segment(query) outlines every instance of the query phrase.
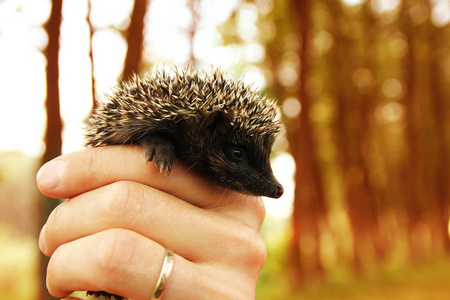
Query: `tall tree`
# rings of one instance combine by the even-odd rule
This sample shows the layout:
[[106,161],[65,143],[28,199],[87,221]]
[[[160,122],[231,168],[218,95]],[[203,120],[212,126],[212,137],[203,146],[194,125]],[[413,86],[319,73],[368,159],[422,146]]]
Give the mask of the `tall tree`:
[[[303,284],[307,279],[311,279],[323,276],[323,268],[320,256],[320,224],[325,220],[325,202],[324,191],[317,153],[317,144],[312,135],[313,127],[310,116],[313,99],[307,92],[306,84],[311,75],[312,69],[308,61],[312,28],[312,0],[291,0],[292,17],[297,21],[296,27],[300,41],[299,54],[300,61],[298,97],[301,103],[300,126],[293,130],[287,127],[289,143],[296,165],[294,210],[293,215],[293,234],[291,248],[295,284]],[[304,244],[308,244],[309,251],[305,251]]]
[[141,60],[142,56],[143,44],[143,36],[145,16],[149,2],[148,0],[135,0],[130,23],[127,34],[127,50],[125,60],[125,64],[122,76],[122,79],[125,80],[133,74],[139,72],[139,67]]
[[[448,223],[450,219],[450,171],[448,166],[450,166],[450,134],[448,128],[450,128],[450,105],[445,88],[449,81],[443,73],[442,59],[438,54],[439,49],[445,49],[447,38],[443,43],[442,38],[450,29],[450,24],[442,28],[436,28],[430,20],[427,24],[428,38],[427,42],[430,46],[427,54],[428,60],[428,64],[430,99],[430,115],[429,122],[433,124],[431,136],[436,142],[430,141],[431,152],[434,159],[431,162],[432,175],[429,180],[429,190],[435,191],[433,213],[436,231],[446,253],[450,253],[450,238],[448,230]],[[432,9],[431,3],[427,1],[426,4],[429,11]]]
[[95,83],[94,69],[93,48],[93,43],[92,43],[94,32],[94,28],[92,25],[91,18],[90,20],[91,12],[91,0],[88,0],[88,9],[87,20],[89,27],[90,32],[89,43],[89,55],[91,66],[91,83],[92,103],[92,107],[93,111],[96,108],[97,104],[96,98]]
[[[445,81],[439,59],[436,54],[430,51],[429,56],[430,89],[431,95],[432,115],[434,119],[435,129],[433,136],[436,140],[434,147],[434,156],[432,184],[430,188],[436,192],[436,204],[434,213],[436,216],[437,227],[445,252],[450,253],[450,238],[448,230],[448,225],[450,218],[450,171],[448,166],[450,166],[450,134],[448,128],[450,128],[450,104],[444,86],[450,84]],[[431,35],[430,33],[431,44],[435,45],[441,41],[442,33],[446,30],[431,28]]]
[[[53,0],[50,17],[44,28],[48,35],[48,45],[45,51],[47,62],[46,78],[47,90],[46,106],[47,118],[46,130],[44,139],[46,148],[42,158],[42,165],[61,154],[62,144],[62,122],[60,114],[59,95],[59,68],[58,64],[59,56],[59,48],[60,30],[62,6],[62,0]],[[40,281],[39,299],[56,299],[49,294],[46,287],[46,274],[48,258],[40,253],[39,273]],[[44,196],[39,199],[40,223],[41,227],[46,221],[48,216],[58,203]]]
[[201,3],[200,0],[189,0],[188,4],[191,15],[191,25],[188,31],[190,46],[189,64],[193,67],[195,68],[198,64],[197,59],[194,52],[194,47],[195,35],[198,29],[198,25],[200,21],[200,13],[199,15],[200,7]]
[[[357,69],[373,65],[371,58],[367,53],[374,50],[370,38],[365,36],[354,36],[360,32],[365,32],[371,28],[370,19],[367,14],[363,14],[364,10],[360,10],[359,14],[364,16],[365,23],[357,19],[355,15],[347,16],[342,3],[334,2],[329,7],[338,24],[330,28],[335,40],[333,48],[330,52],[330,70],[334,76],[329,83],[336,102],[336,114],[334,132],[342,181],[342,187],[351,228],[353,244],[353,268],[357,273],[363,270],[362,260],[363,252],[369,245],[375,248],[381,257],[383,251],[378,239],[378,210],[374,193],[370,180],[370,164],[367,160],[368,152],[371,141],[371,126],[369,122],[371,113],[375,105],[374,92],[362,92],[355,85],[352,79]],[[352,31],[344,30],[345,26],[352,27]]]
[[400,20],[400,25],[406,37],[408,47],[404,62],[404,66],[403,70],[405,85],[405,94],[403,99],[407,115],[405,121],[405,131],[407,150],[403,167],[403,181],[402,183],[407,220],[407,229],[410,255],[413,260],[418,260],[424,256],[426,247],[424,226],[427,227],[426,218],[428,207],[427,199],[426,176],[425,170],[427,162],[426,155],[427,149],[427,138],[424,134],[424,123],[426,123],[426,107],[429,102],[428,80],[423,80],[429,76],[428,71],[423,62],[427,60],[424,54],[422,41],[424,24],[412,19],[412,15],[408,13],[416,4],[416,2],[405,0],[402,3],[402,14]]

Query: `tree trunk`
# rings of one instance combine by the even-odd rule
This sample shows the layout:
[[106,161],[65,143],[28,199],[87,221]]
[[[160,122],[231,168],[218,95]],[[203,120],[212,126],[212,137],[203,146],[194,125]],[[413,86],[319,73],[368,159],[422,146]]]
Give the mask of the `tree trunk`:
[[200,21],[200,17],[199,13],[200,9],[200,1],[198,0],[189,0],[189,8],[191,15],[192,21],[191,26],[188,32],[189,36],[190,48],[189,63],[192,67],[196,68],[198,63],[194,52],[194,46],[195,35],[198,29],[198,25]]
[[87,21],[89,25],[90,34],[89,43],[89,54],[91,65],[91,83],[92,103],[92,111],[96,108],[97,104],[96,97],[95,82],[94,69],[93,48],[92,40],[94,32],[94,27],[93,29],[92,23],[90,19],[91,5],[91,0],[88,0],[88,14]]
[[[429,189],[435,190],[435,206],[432,212],[433,220],[435,224],[440,241],[446,253],[450,253],[450,239],[448,231],[448,223],[450,219],[450,173],[449,169],[450,163],[450,132],[445,128],[450,128],[450,107],[448,99],[445,92],[445,76],[441,70],[440,61],[435,51],[447,45],[441,45],[442,37],[445,29],[438,29],[429,22],[428,27],[429,46],[430,45],[428,56],[429,72],[429,78],[430,102],[431,106],[430,111],[430,122],[434,123],[432,137],[436,140],[429,143],[432,147],[432,174]],[[429,2],[427,6],[431,6]]]
[[293,224],[292,251],[292,260],[295,264],[293,275],[294,284],[298,285],[322,277],[324,271],[320,256],[320,225],[325,219],[325,204],[322,181],[317,152],[317,145],[312,135],[313,128],[310,117],[310,110],[313,100],[307,93],[305,88],[311,69],[307,59],[310,38],[311,22],[311,0],[292,0],[292,15],[297,21],[296,25],[301,42],[299,55],[301,63],[300,78],[300,87],[298,94],[301,104],[300,126],[294,130],[287,127],[290,146],[296,164],[295,193],[294,207],[292,219]]
[[369,121],[371,113],[376,105],[373,93],[368,91],[364,92],[357,88],[352,79],[355,71],[360,68],[372,66],[371,57],[366,54],[372,50],[372,41],[366,36],[351,37],[341,29],[339,24],[345,24],[349,26],[349,22],[355,22],[355,26],[360,26],[365,29],[370,28],[372,24],[362,10],[361,15],[366,24],[348,19],[342,8],[342,4],[336,2],[329,6],[333,15],[336,19],[336,26],[330,28],[335,41],[329,57],[330,71],[333,75],[329,83],[332,93],[335,97],[336,107],[336,119],[333,127],[338,157],[338,163],[342,173],[342,188],[351,229],[353,244],[353,268],[356,273],[363,271],[362,256],[368,247],[372,247],[377,259],[384,258],[384,249],[379,230],[379,209],[377,204],[374,189],[370,181],[370,173],[371,169],[370,162],[367,157],[371,150],[372,128]]
[[134,73],[138,73],[142,55],[143,44],[143,40],[144,22],[148,4],[148,0],[135,0],[135,2],[131,17],[131,21],[128,29],[127,38],[127,44],[128,46],[126,55],[125,62],[124,70],[122,76],[122,80],[126,80]]
[[[62,0],[53,0],[52,5],[50,18],[45,27],[48,35],[48,46],[45,52],[47,63],[47,97],[46,101],[47,121],[46,133],[44,137],[46,148],[42,158],[42,164],[43,164],[60,155],[62,147],[62,122],[60,114],[59,97],[59,69],[58,64],[59,54],[59,44],[62,4]],[[56,299],[49,294],[46,287],[46,273],[48,261],[47,257],[42,254],[40,255],[39,272],[40,281],[39,292],[39,299]],[[50,212],[57,206],[58,202],[42,195],[38,204],[40,213],[40,227],[45,223]]]
[[407,231],[410,257],[413,261],[421,259],[425,253],[425,241],[423,237],[425,218],[427,206],[424,202],[426,192],[424,175],[425,165],[424,156],[426,147],[422,129],[422,124],[425,120],[424,119],[422,98],[427,98],[426,89],[423,84],[426,72],[423,68],[421,60],[421,53],[419,44],[420,28],[412,23],[408,12],[412,4],[408,1],[403,1],[401,24],[405,33],[408,46],[404,64],[404,78],[405,84],[404,103],[407,114],[405,120],[405,131],[407,148],[402,173],[403,183],[403,191],[406,213]]

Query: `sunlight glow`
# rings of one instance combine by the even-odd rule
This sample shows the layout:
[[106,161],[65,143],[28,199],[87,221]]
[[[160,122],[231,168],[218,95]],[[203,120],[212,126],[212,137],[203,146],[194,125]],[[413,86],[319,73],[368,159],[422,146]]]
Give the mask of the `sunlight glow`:
[[266,86],[266,80],[264,74],[262,70],[256,67],[247,67],[244,72],[243,81],[246,85],[253,85],[253,87],[257,90],[263,90]]
[[342,0],[343,3],[350,6],[355,6],[363,3],[367,0]]
[[394,78],[390,78],[385,81],[382,85],[382,91],[385,96],[394,99],[398,99],[403,96],[404,92],[404,89],[402,84],[399,79]]
[[413,6],[408,11],[411,22],[415,25],[419,25],[426,21],[427,20],[429,15],[428,11],[429,11],[427,6],[423,4],[417,4]]
[[432,10],[431,17],[432,22],[438,27],[443,27],[450,23],[450,1],[439,1],[433,8]]
[[245,41],[252,41],[255,37],[258,31],[257,27],[256,27],[255,23],[258,17],[258,13],[256,7],[252,5],[248,4],[243,7],[243,8],[239,10],[238,17],[238,27],[237,34]]
[[372,0],[371,3],[372,9],[377,12],[382,13],[392,11],[398,8],[400,4],[400,0]]
[[283,114],[289,118],[296,118],[300,115],[301,111],[301,103],[298,99],[293,97],[288,97],[290,98],[286,98],[283,102],[282,107]]
[[448,235],[450,238],[450,220],[449,218],[448,225]]
[[373,76],[370,70],[365,68],[357,68],[352,75],[352,80],[355,85],[359,88],[366,88],[368,87],[372,84],[373,80]]
[[274,199],[263,197],[265,205],[267,210],[267,214],[273,217],[282,219],[287,218],[291,216],[293,210],[294,192],[294,186],[295,162],[293,158],[290,154],[286,153],[282,153],[276,157],[272,163],[273,172],[275,176],[284,187],[285,193],[278,199]]
[[298,74],[296,68],[295,68],[290,64],[285,64],[285,65],[278,69],[278,75],[280,82],[283,86],[288,87],[293,86],[296,82],[298,78]]
[[392,122],[396,122],[402,120],[405,114],[405,110],[402,104],[398,102],[394,101],[380,106],[376,108],[374,116],[375,116],[375,120],[380,124],[386,124]]
[[45,118],[44,101],[46,96],[45,81],[45,73],[46,61],[44,56],[40,51],[47,43],[46,35],[43,36],[40,27],[47,19],[49,15],[49,1],[24,0],[20,2],[12,1],[3,1],[0,13],[0,65],[2,69],[0,73],[0,97],[3,114],[0,120],[0,149],[6,151],[18,150],[29,155],[38,156],[43,152],[44,144],[42,139],[45,128]]
[[334,43],[334,39],[330,32],[326,31],[327,30],[322,30],[316,34],[313,40],[313,44],[318,52],[322,55],[327,53],[330,49]]
[[92,25],[96,28],[103,28],[114,27],[121,30],[125,30],[129,26],[131,9],[133,9],[133,0],[91,0],[91,11],[90,18]]

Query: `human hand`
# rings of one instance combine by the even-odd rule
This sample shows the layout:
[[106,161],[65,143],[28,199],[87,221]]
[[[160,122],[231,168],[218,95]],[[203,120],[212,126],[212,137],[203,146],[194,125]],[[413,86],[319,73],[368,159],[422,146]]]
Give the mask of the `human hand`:
[[111,146],[84,150],[61,156],[43,166],[37,176],[37,185],[42,193],[53,198],[69,198],[51,213],[39,236],[39,246],[44,255],[51,256],[47,273],[47,285],[51,294],[57,297],[64,297],[77,290],[105,291],[137,300],[150,298],[154,291],[164,258],[165,248],[172,248],[175,254],[173,268],[164,293],[164,299],[254,299],[257,279],[266,258],[266,247],[259,233],[265,214],[264,206],[260,197],[247,196],[218,188],[208,181],[187,171],[180,163],[176,162],[169,177],[159,174],[159,170],[145,161],[143,150],[135,146]]

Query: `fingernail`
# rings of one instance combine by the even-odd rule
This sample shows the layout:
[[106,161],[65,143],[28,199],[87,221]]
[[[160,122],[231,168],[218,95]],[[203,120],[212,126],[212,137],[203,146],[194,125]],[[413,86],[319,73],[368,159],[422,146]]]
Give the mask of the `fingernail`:
[[46,248],[44,234],[45,229],[45,225],[44,225],[41,230],[39,236],[39,248],[41,251],[41,252],[45,253]]
[[36,176],[36,180],[38,185],[41,189],[47,190],[51,190],[57,187],[66,169],[67,165],[66,161],[60,160],[54,160],[44,164],[38,172]]

